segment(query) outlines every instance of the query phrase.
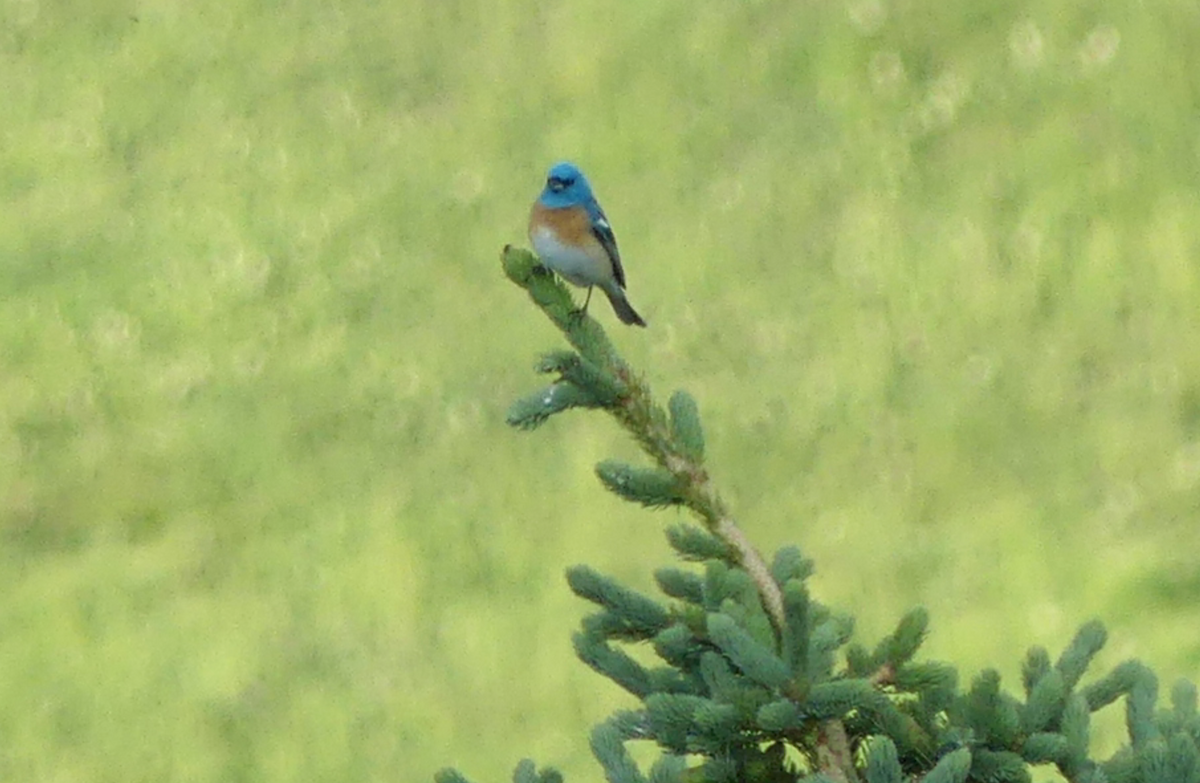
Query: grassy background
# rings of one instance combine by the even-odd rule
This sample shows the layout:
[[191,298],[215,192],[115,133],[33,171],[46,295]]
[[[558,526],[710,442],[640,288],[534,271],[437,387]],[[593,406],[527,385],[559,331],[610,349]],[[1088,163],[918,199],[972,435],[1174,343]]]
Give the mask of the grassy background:
[[1030,643],[1058,650],[1085,618],[1101,616],[1113,635],[1104,663],[1139,655],[1170,680],[1200,675],[1198,515],[1200,500],[1200,13],[1194,3],[943,2],[466,2],[7,2],[0,7],[0,666],[0,775],[7,780],[215,781],[424,780],[447,763],[494,782],[527,754],[583,780],[600,776],[585,747],[586,729],[628,700],[571,658],[568,635],[585,608],[566,593],[562,568],[582,561],[644,587],[669,556],[659,530],[674,514],[649,515],[604,494],[590,472],[597,459],[637,454],[601,416],[566,415],[531,436],[504,428],[505,407],[537,383],[528,366],[559,339],[498,270],[498,248],[523,238],[526,209],[550,161],[569,156],[588,170],[622,241],[632,300],[652,327],[622,330],[602,302],[594,311],[659,391],[688,387],[706,417],[712,470],[744,526],[765,550],[794,541],[817,560],[819,597],[858,616],[861,637],[874,640],[910,605],[928,605],[935,623],[926,653],[975,670],[998,665],[1009,686]]

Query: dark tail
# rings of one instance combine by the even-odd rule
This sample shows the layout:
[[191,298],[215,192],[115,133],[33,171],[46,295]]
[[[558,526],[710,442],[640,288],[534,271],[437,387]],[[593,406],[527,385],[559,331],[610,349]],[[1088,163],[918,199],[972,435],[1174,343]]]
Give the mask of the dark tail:
[[608,287],[603,289],[620,321],[625,324],[629,325],[648,326],[642,318],[633,308],[628,301],[623,290],[614,284],[611,291]]

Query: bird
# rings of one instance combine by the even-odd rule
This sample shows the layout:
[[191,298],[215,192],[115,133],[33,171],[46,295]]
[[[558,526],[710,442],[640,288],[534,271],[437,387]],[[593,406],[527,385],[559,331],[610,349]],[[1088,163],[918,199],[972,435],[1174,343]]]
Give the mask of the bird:
[[531,208],[528,231],[532,246],[543,264],[574,285],[588,288],[587,297],[580,312],[586,313],[593,287],[599,287],[607,296],[619,320],[625,324],[645,327],[646,323],[630,304],[625,292],[626,282],[614,232],[587,179],[575,164],[563,161],[555,164],[549,169],[543,189]]

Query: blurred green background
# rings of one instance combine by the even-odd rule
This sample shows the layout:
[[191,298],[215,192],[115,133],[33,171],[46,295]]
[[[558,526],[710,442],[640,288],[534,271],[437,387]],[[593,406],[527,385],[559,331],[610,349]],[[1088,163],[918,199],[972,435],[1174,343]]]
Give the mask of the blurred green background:
[[646,331],[620,327],[601,298],[593,312],[660,393],[687,387],[705,415],[713,475],[745,528],[764,550],[795,542],[817,561],[819,598],[858,616],[860,638],[872,643],[911,605],[929,606],[934,629],[925,654],[961,664],[964,679],[994,664],[1010,686],[1030,643],[1058,650],[1086,618],[1102,617],[1112,634],[1103,664],[1138,655],[1170,681],[1200,675],[1200,8],[1194,3],[647,0],[643,2],[50,2],[5,0],[0,9],[0,774],[5,780],[200,781],[422,780],[451,763],[479,781],[500,781],[527,754],[582,781],[600,777],[586,747],[586,729],[630,700],[573,659],[568,636],[586,609],[565,590],[563,567],[583,562],[649,590],[652,570],[671,561],[660,528],[680,515],[640,511],[604,493],[591,472],[595,461],[638,453],[602,415],[563,415],[531,435],[504,426],[507,405],[539,384],[529,367],[561,338],[499,271],[499,248],[523,239],[527,209],[551,161],[570,157],[587,170],[622,242],[631,300],[651,323]]

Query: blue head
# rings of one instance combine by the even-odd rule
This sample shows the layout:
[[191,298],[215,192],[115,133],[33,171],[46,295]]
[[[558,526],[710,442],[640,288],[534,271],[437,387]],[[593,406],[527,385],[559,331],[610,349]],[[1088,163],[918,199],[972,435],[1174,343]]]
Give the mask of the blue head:
[[592,202],[594,198],[588,181],[581,171],[571,162],[560,162],[551,167],[547,175],[546,184],[539,198],[540,202],[548,208],[559,209]]

